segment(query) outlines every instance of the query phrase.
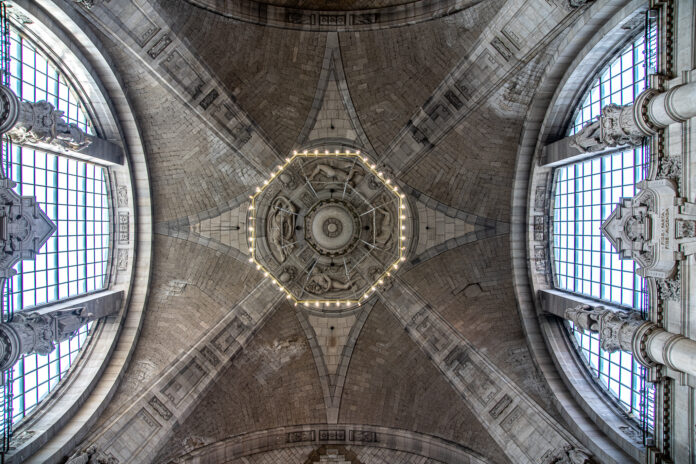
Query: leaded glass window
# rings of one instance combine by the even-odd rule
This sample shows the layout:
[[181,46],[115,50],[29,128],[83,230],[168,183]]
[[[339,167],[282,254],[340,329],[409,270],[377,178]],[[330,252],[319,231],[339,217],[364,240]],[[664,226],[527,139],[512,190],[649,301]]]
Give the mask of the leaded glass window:
[[[599,156],[557,168],[554,174],[554,198],[552,215],[553,233],[553,261],[554,281],[556,288],[639,311],[646,311],[646,285],[643,278],[636,274],[636,266],[633,260],[621,260],[609,241],[601,234],[600,225],[611,213],[621,197],[633,197],[636,183],[643,179],[648,152],[642,147]],[[654,422],[654,387],[645,381],[644,368],[635,361],[631,353],[622,352],[608,353],[600,348],[598,334],[576,328],[568,323],[569,333],[590,370],[604,388],[619,401],[620,405],[643,425],[645,430],[652,430]],[[592,83],[568,131],[568,136],[578,132],[582,127],[598,118],[604,106],[612,103],[620,105],[631,104],[646,85],[645,39],[643,33],[633,40],[603,69]]]
[[[35,261],[27,260],[16,264],[17,275],[6,281],[4,292],[4,303],[12,312],[103,289],[107,284],[107,277],[110,240],[110,220],[106,169],[92,163],[14,145],[3,163],[5,175],[17,183],[16,191],[22,195],[36,196],[42,208],[56,225],[57,230],[40,251]],[[66,120],[93,134],[92,126],[77,95],[61,72],[38,47],[15,31],[11,33],[10,87],[22,100],[33,101],[46,100],[64,113]],[[17,422],[31,412],[65,375],[88,339],[91,323],[79,329],[70,339],[62,342],[47,356],[33,354],[22,357],[13,368],[12,396],[12,420]]]
[[641,34],[621,51],[593,82],[582,103],[577,110],[577,114],[569,130],[568,136],[578,132],[585,124],[598,118],[603,107],[609,104],[625,105],[631,104],[640,93],[645,90],[646,82],[645,76],[646,70],[645,58],[646,52],[644,35]]

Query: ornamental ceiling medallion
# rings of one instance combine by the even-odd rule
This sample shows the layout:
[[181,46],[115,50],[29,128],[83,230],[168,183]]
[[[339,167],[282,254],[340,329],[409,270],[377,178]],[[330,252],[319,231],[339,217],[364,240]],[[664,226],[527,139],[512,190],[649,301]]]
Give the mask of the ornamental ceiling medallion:
[[310,152],[304,151],[286,159],[285,164],[278,167],[251,199],[248,236],[252,261],[295,303],[325,310],[338,310],[363,303],[405,259],[405,195],[360,152]]

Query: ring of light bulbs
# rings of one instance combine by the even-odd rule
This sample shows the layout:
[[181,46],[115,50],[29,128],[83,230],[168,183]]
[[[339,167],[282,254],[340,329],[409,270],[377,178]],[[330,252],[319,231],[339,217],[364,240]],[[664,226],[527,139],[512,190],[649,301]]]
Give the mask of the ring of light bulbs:
[[[279,290],[286,294],[286,298],[292,302],[295,306],[300,305],[317,308],[342,307],[346,308],[364,303],[399,267],[400,263],[406,260],[405,256],[406,226],[405,227],[406,214],[405,195],[399,191],[398,186],[390,179],[385,177],[383,172],[377,170],[377,166],[359,151],[351,152],[342,152],[337,150],[333,152],[316,150],[312,151],[305,150],[301,152],[293,151],[292,157],[286,158],[284,164],[276,166],[268,179],[263,182],[263,186],[257,187],[255,194],[250,196],[251,203],[249,207],[248,222],[248,236],[250,257],[249,262],[256,265],[257,269],[263,272],[264,277],[271,279]],[[316,158],[325,156],[334,157],[357,157],[367,169],[389,190],[398,198],[398,218],[398,256],[363,294],[358,299],[298,299],[274,276],[267,270],[263,266],[256,258],[256,223],[255,219],[256,201],[259,196],[274,179],[281,174],[286,167],[297,157],[311,157]]]

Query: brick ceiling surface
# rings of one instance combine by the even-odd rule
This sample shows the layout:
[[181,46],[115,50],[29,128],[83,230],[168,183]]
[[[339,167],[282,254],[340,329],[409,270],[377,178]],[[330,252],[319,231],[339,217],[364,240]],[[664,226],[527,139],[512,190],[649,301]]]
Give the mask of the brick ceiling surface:
[[[388,164],[400,156],[394,143],[409,133],[412,121],[434,112],[432,104],[457,72],[468,83],[489,84],[476,76],[481,64],[470,55],[492,40],[502,8],[516,2],[488,0],[446,16],[408,26],[371,30],[330,32],[269,27],[225,17],[182,0],[150,1],[177,35],[281,158],[295,148],[312,109],[322,104],[317,88],[325,79],[334,79],[352,126],[369,140],[369,155]],[[503,74],[500,82],[483,93],[468,113],[454,116],[457,105],[469,104],[461,94],[449,103],[448,112],[432,119],[444,132],[428,139],[428,146],[391,170],[405,190],[419,193],[410,200],[425,219],[431,211],[435,228],[439,217],[459,218],[467,243],[456,242],[455,226],[445,226],[420,249],[434,248],[424,259],[407,263],[400,278],[420,295],[429,306],[549,413],[554,414],[545,385],[531,360],[516,307],[508,235],[516,153],[525,115],[548,60],[543,39],[539,47],[514,65],[497,55]],[[201,446],[244,433],[273,428],[326,422],[332,404],[337,407],[337,422],[404,429],[452,441],[495,463],[510,461],[470,408],[384,305],[378,302],[345,342],[344,376],[321,377],[321,349],[313,345],[311,320],[290,305],[281,303],[238,357],[234,358],[184,421],[177,424],[157,460],[166,463]],[[99,424],[104,425],[134,396],[150,387],[158,376],[223,317],[227,310],[249,293],[262,277],[230,240],[220,236],[201,240],[203,219],[214,221],[222,214],[245,219],[235,213],[248,192],[264,178],[247,160],[257,156],[251,143],[236,152],[221,139],[218,132],[108,33],[94,28],[123,81],[144,138],[152,187],[155,233],[150,298],[139,342],[121,386]],[[408,3],[401,0],[270,0],[268,4],[309,9],[348,10]],[[324,398],[338,384],[343,392],[337,404]]]

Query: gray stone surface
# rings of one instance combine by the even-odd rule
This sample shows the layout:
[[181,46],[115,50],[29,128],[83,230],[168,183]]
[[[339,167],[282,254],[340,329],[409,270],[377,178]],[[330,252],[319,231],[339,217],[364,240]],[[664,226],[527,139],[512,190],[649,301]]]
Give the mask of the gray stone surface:
[[[340,444],[366,464],[397,464],[552,462],[569,446],[579,446],[532,354],[520,316],[511,259],[518,237],[509,233],[514,224],[515,178],[528,179],[517,163],[522,137],[531,120],[544,112],[532,105],[550,64],[564,51],[564,41],[593,17],[588,8],[572,9],[566,0],[494,0],[471,5],[459,1],[437,0],[426,8],[423,1],[337,2],[294,1],[248,2],[246,13],[215,14],[227,5],[183,0],[111,0],[76,9],[104,44],[103,53],[113,62],[137,119],[146,151],[151,184],[155,231],[148,301],[138,342],[118,392],[78,449],[94,443],[123,462],[213,462],[221,456],[233,463],[303,462],[322,444]],[[398,182],[410,205],[408,228],[414,239],[398,278],[413,292],[409,301],[387,280],[383,300],[340,314],[280,305],[246,308],[264,313],[235,327],[235,349],[214,348],[219,324],[228,322],[248,295],[264,304],[281,294],[272,287],[262,296],[253,292],[264,276],[248,260],[246,221],[249,194],[293,148],[324,143],[361,149]],[[359,8],[381,8],[379,22],[339,25],[340,17],[354,22]],[[414,301],[427,303],[427,312],[403,322]],[[277,11],[294,12],[293,26],[277,26]],[[328,16],[316,8],[339,11]],[[614,0],[612,9],[629,2]],[[392,19],[404,27],[387,27]],[[544,373],[556,368],[543,364]]]

